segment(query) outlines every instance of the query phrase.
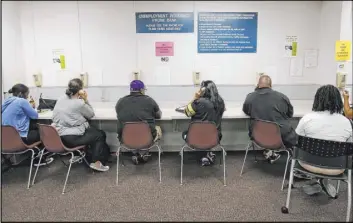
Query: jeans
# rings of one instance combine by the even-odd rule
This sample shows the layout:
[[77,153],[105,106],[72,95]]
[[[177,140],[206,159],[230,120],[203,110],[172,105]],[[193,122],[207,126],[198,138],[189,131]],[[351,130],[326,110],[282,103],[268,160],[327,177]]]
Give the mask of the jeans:
[[74,148],[75,147],[84,145],[88,146],[87,151],[87,158],[88,162],[93,163],[99,161],[104,165],[106,165],[110,155],[110,149],[108,145],[106,143],[106,135],[104,131],[97,129],[93,127],[89,127],[85,132],[83,135],[69,135],[61,136],[62,141],[64,145],[70,148]]

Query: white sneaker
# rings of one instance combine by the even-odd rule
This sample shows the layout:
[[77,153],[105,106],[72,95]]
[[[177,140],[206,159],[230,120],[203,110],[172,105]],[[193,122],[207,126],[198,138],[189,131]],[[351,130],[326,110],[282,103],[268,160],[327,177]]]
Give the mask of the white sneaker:
[[104,172],[109,170],[109,166],[107,166],[101,165],[103,164],[99,161],[98,161],[94,163],[92,163],[90,164],[90,168],[101,172]]

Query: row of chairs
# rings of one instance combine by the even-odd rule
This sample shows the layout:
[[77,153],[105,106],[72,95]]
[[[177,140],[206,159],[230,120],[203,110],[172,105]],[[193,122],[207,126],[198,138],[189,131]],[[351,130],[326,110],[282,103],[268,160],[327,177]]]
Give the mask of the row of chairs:
[[[260,120],[254,120],[252,139],[246,149],[245,155],[240,175],[242,175],[249,149],[273,149],[279,152],[283,152],[287,153],[287,158],[281,190],[283,190],[287,173],[288,165],[291,161],[289,184],[286,206],[282,207],[282,213],[288,213],[291,189],[293,184],[293,175],[294,171],[302,172],[306,174],[316,177],[333,179],[347,182],[348,186],[348,195],[347,220],[349,220],[351,208],[352,193],[352,143],[337,142],[314,139],[306,137],[299,137],[298,145],[292,150],[288,149],[284,146],[281,138],[280,129],[276,123]],[[30,171],[27,188],[29,188],[32,171],[33,160],[35,159],[35,149],[38,153],[40,160],[45,152],[49,152],[62,155],[71,155],[70,164],[66,177],[62,193],[64,193],[72,164],[83,160],[88,164],[85,158],[84,145],[74,148],[67,148],[62,142],[55,128],[49,125],[45,125],[39,124],[41,142],[37,142],[31,145],[24,144],[16,130],[10,126],[2,126],[2,154],[20,154],[28,151],[32,152]],[[225,162],[226,152],[223,146],[220,145],[218,138],[218,132],[215,124],[211,122],[192,122],[189,127],[187,139],[180,152],[181,158],[181,171],[180,184],[183,184],[183,157],[185,149],[208,151],[222,150],[223,155],[221,160],[223,164],[223,176],[224,186],[226,186],[226,167]],[[122,150],[135,151],[149,150],[156,146],[158,150],[159,182],[161,182],[161,158],[162,150],[158,142],[154,142],[148,124],[143,122],[135,123],[131,122],[124,125],[122,136],[122,141],[116,153],[117,157],[117,172],[116,183],[118,186],[119,172],[119,158]],[[335,177],[316,174],[310,172],[300,167],[298,160],[320,167],[342,169],[346,169],[345,173]],[[38,165],[33,178],[32,185],[33,185],[38,171],[39,165]],[[45,149],[39,150],[38,146],[42,142]],[[78,156],[74,156],[76,152]]]

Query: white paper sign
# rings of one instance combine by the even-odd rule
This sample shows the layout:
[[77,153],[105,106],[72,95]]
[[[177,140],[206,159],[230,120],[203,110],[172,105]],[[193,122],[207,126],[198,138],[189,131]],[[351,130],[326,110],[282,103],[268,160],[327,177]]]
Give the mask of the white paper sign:
[[304,57],[304,63],[306,68],[315,67],[318,65],[318,50],[306,50],[304,54],[305,54]]
[[290,76],[297,77],[303,76],[303,59],[301,57],[297,57],[295,58],[291,58],[290,65]]
[[[297,45],[293,45],[294,41],[295,42],[297,43],[298,39],[297,36],[286,36],[284,48],[285,54],[284,56],[287,57],[292,57],[297,55]],[[295,51],[295,55],[293,55],[293,47]]]

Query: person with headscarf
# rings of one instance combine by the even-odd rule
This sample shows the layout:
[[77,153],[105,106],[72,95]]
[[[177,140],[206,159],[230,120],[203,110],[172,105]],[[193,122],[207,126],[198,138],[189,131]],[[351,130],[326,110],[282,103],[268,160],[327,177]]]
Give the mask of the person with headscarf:
[[[13,126],[17,130],[21,137],[24,143],[29,145],[40,141],[40,136],[39,131],[36,125],[31,125],[30,122],[38,119],[38,114],[35,108],[35,104],[31,104],[28,100],[29,93],[29,89],[26,85],[22,84],[16,84],[8,91],[12,96],[4,100],[2,104],[2,126]],[[48,164],[54,161],[53,157],[43,158],[42,159],[40,166]],[[39,158],[37,157],[34,162],[34,166],[38,165]],[[43,145],[38,146],[43,148]]]
[[[225,104],[223,99],[218,92],[216,85],[213,81],[209,80],[201,82],[200,90],[195,94],[194,98],[185,108],[184,112],[187,117],[191,117],[191,122],[196,121],[207,121],[214,122],[217,126],[219,141],[222,139],[221,124],[222,117],[225,110]],[[214,163],[216,157],[215,153],[211,152],[207,152],[201,159],[202,166],[206,166],[210,165]],[[188,131],[184,131],[182,134],[182,138],[186,141]]]
[[[156,119],[160,119],[162,117],[162,113],[157,103],[154,99],[149,96],[145,95],[146,89],[144,83],[140,80],[133,80],[130,84],[130,94],[119,99],[117,103],[115,108],[118,120],[118,138],[121,143],[122,139],[122,132],[124,123],[129,122],[137,122],[146,121],[149,125],[154,142],[162,138],[162,132],[160,126],[156,126],[155,121]],[[132,161],[135,165],[147,162],[150,155],[148,151],[141,151],[139,152],[133,152]]]
[[90,126],[88,120],[92,119],[95,115],[94,111],[88,100],[87,94],[83,89],[83,83],[80,79],[76,78],[69,81],[68,88],[64,96],[59,99],[56,104],[53,111],[53,125],[58,132],[64,145],[70,148],[72,148],[83,145],[87,145],[87,159],[92,169],[103,172],[109,170],[109,166],[106,165],[110,154],[110,149],[106,142],[106,136],[105,132]]

